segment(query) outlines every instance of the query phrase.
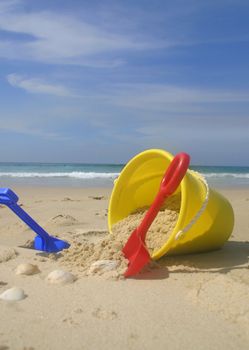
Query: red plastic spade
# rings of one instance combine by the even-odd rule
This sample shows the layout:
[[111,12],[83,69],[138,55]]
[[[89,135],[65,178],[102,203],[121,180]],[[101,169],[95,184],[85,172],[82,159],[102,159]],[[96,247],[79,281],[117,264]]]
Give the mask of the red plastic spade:
[[190,160],[190,156],[185,153],[178,153],[174,158],[167,169],[165,174],[162,179],[159,190],[152,204],[139,226],[133,231],[123,249],[124,256],[129,260],[129,264],[127,269],[124,275],[127,277],[135,275],[150,261],[150,255],[146,247],[145,242],[146,233],[157,215],[160,209],[164,203],[166,198],[173,194],[177,188],[180,184],[183,178],[187,171],[189,164]]

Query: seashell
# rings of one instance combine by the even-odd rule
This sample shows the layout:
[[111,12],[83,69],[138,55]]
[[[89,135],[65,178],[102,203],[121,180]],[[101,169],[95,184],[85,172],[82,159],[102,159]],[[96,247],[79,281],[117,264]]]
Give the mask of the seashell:
[[26,296],[23,290],[23,289],[17,287],[13,287],[9,289],[8,289],[5,291],[0,295],[0,299],[7,301],[19,301],[25,298]]
[[91,265],[88,272],[91,274],[93,274],[99,272],[104,272],[114,270],[116,269],[118,265],[118,261],[112,260],[98,260],[91,264]]
[[18,265],[15,271],[16,275],[32,275],[40,272],[40,271],[37,265],[35,265],[28,263],[23,263]]
[[49,283],[54,284],[67,284],[72,283],[76,280],[76,276],[75,276],[71,273],[67,271],[59,270],[55,270],[50,273],[49,274],[46,279]]

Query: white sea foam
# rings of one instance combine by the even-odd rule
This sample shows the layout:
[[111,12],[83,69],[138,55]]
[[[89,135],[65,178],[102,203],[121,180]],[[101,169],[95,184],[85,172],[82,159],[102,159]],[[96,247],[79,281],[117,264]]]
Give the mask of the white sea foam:
[[249,173],[201,173],[207,178],[234,178],[249,179]]
[[[71,172],[43,172],[45,173],[39,172],[0,172],[0,177],[21,178],[64,178],[87,179],[114,179],[118,177],[120,173],[96,172],[86,172],[75,171]],[[201,172],[207,178],[224,178],[245,179],[249,179],[249,173],[230,173],[226,172],[222,173],[208,173]]]
[[22,178],[66,178],[87,179],[95,179],[99,178],[106,179],[114,179],[119,176],[119,173],[109,173],[87,172],[53,172],[48,173],[28,172],[2,172],[1,174],[0,172],[0,177]]

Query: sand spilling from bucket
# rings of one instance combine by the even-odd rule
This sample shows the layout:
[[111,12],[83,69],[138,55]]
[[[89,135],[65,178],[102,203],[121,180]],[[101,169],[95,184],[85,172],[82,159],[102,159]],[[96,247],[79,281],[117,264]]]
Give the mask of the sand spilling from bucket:
[[[138,226],[149,208],[142,208],[133,213],[113,226],[112,230],[113,234],[106,233],[106,236],[97,242],[89,242],[84,236],[83,240],[78,237],[72,242],[70,248],[61,252],[62,257],[61,262],[72,269],[77,268],[77,271],[85,275],[101,275],[108,278],[121,278],[126,270],[129,262],[123,257],[122,249],[133,230]],[[152,253],[162,247],[172,231],[177,221],[180,205],[180,195],[176,195],[167,199],[164,206],[160,211],[150,228],[147,234],[146,240],[146,244],[150,252]]]
[[[165,243],[169,237],[170,234],[173,230],[177,222],[180,209],[181,199],[180,193],[176,195],[168,198],[163,206],[157,215],[149,229],[146,236],[146,244],[151,254],[161,248]],[[148,208],[141,208],[113,226],[112,230],[115,235],[123,235],[127,232],[132,233],[139,225],[147,212]]]
[[122,253],[122,249],[124,242],[128,239],[129,233],[127,232],[124,234],[116,236],[107,232],[105,238],[96,243],[86,241],[80,242],[79,239],[72,242],[70,248],[61,252],[62,256],[61,262],[71,268],[77,268],[77,271],[86,276],[93,275],[102,275],[107,278],[118,278],[122,277],[127,267],[127,262]]

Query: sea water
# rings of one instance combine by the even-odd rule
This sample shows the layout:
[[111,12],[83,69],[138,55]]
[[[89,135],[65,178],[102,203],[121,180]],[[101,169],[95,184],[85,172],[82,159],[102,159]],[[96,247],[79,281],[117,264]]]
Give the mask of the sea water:
[[[119,175],[125,164],[96,164],[48,163],[0,163],[0,187],[10,187],[15,185],[30,186],[49,186],[62,187],[66,186],[73,187],[112,187],[114,181]],[[190,168],[204,175],[210,185],[217,187],[238,187],[249,186],[249,167],[221,166],[193,166]]]

